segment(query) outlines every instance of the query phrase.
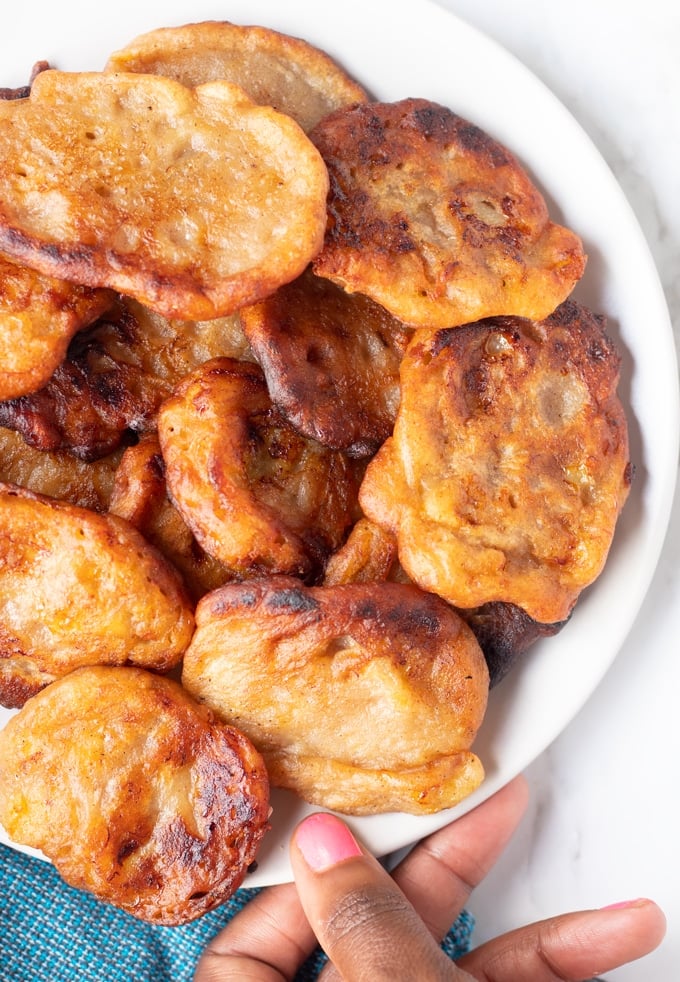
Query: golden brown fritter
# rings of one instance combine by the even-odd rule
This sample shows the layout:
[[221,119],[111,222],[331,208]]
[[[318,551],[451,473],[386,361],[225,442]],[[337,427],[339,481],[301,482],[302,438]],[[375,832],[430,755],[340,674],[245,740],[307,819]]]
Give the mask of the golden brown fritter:
[[89,289],[39,274],[24,266],[20,266],[0,255],[0,399],[4,400],[34,392],[45,384],[65,356],[70,340],[80,329],[89,325],[115,302],[115,294],[109,291]]
[[151,73],[172,77],[190,88],[218,78],[240,85],[256,103],[270,106],[292,117],[307,131],[329,112],[342,106],[366,100],[366,92],[326,54],[307,42],[260,26],[242,26],[226,22],[207,21],[176,27],[161,28],[140,36],[109,57],[106,71]]
[[357,517],[356,496],[364,467],[296,432],[271,404],[263,374],[257,365],[226,359],[213,359],[186,378],[159,410],[159,438],[166,469],[166,481],[172,499],[204,550],[239,576],[291,573],[304,577],[313,576],[343,539]]
[[333,586],[354,583],[382,582],[395,579],[398,568],[397,540],[393,533],[363,517],[357,521],[343,545],[329,557],[324,573],[323,586]]
[[131,435],[155,431],[158,407],[182,377],[208,359],[217,356],[253,358],[236,315],[202,322],[169,320],[134,301],[120,298],[115,307],[88,329],[80,332],[72,341],[66,357],[43,388],[31,395],[0,403],[0,424],[18,431],[30,445],[43,450],[64,450],[83,460],[95,460],[114,450]]
[[128,521],[179,570],[190,595],[195,602],[206,593],[232,579],[230,571],[203,550],[177,509],[169,499],[165,477],[165,466],[156,434],[147,434],[135,445],[126,450],[117,469],[109,506],[110,512]]
[[42,273],[94,287],[109,287],[136,299],[169,318],[202,319],[225,316],[246,303],[253,303],[302,272],[321,246],[326,222],[327,171],[317,151],[294,120],[267,107],[256,106],[239,87],[218,80],[190,90],[173,80],[153,75],[49,72],[38,74],[28,99],[0,102],[0,251]]
[[178,663],[193,632],[193,610],[176,570],[130,525],[116,516],[98,514],[9,485],[0,485],[0,704],[16,706],[47,683],[83,665],[132,663],[163,672]]
[[315,271],[351,291],[363,292],[387,308],[395,317],[415,327],[453,327],[488,316],[511,315],[542,319],[568,296],[583,272],[585,259],[579,238],[569,230],[550,221],[545,201],[515,157],[483,131],[444,107],[422,99],[409,99],[394,103],[369,103],[334,112],[310,133],[328,166],[330,178],[329,225],[323,250],[313,263]]
[[225,900],[239,887],[268,827],[269,801],[268,778],[260,755],[239,731],[218,723],[207,709],[194,703],[176,682],[133,668],[94,667],[76,670],[31,699],[0,733],[0,820],[13,841],[42,850],[68,883],[149,922],[170,925],[188,923]]
[[466,327],[420,334],[409,347],[401,369],[402,398],[394,432],[369,465],[359,498],[367,517],[397,534],[400,563],[415,583],[442,596],[457,607],[468,608],[499,600],[515,603],[541,624],[565,620],[582,590],[596,578],[604,565],[620,511],[628,494],[631,476],[625,414],[616,393],[620,359],[604,331],[603,320],[570,300],[542,323],[516,318],[492,318]]
[[[497,601],[468,609],[454,608],[472,630],[483,653],[488,667],[490,688],[496,685],[519,664],[525,654],[539,639],[556,635],[568,621],[551,624],[542,624],[534,620],[515,604]],[[412,583],[399,563],[396,535],[363,517],[353,528],[345,543],[327,561],[323,582],[324,586],[354,583],[397,582]]]
[[226,586],[202,598],[197,608],[197,629],[183,662],[183,684],[195,697],[211,706],[219,717],[243,730],[263,754],[272,785],[291,789],[312,803],[354,814],[396,811],[424,814],[454,805],[482,782],[482,765],[470,749],[487,707],[488,674],[483,655],[469,628],[444,601],[408,585],[389,583],[307,588],[291,577],[277,577]]
[[391,432],[399,400],[399,364],[413,332],[394,318],[382,307],[360,294],[350,294],[308,270],[300,277],[260,303],[240,310],[240,316],[246,336],[264,371],[271,399],[299,431],[329,447],[341,449],[355,457],[373,454]]
[[0,426],[0,482],[18,485],[40,494],[99,512],[107,509],[122,451],[118,450],[96,461],[86,462],[76,459],[68,453],[43,451],[27,445],[18,433]]

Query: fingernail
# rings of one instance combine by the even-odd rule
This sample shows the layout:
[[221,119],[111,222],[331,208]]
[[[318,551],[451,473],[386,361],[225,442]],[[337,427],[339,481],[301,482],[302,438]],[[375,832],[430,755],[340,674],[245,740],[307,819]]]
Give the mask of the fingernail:
[[349,858],[362,855],[361,849],[345,824],[331,813],[316,813],[302,821],[295,834],[295,841],[308,866],[316,872],[321,872]]
[[617,910],[642,906],[649,902],[646,898],[638,898],[633,900],[622,901],[607,905],[599,909],[602,910]]

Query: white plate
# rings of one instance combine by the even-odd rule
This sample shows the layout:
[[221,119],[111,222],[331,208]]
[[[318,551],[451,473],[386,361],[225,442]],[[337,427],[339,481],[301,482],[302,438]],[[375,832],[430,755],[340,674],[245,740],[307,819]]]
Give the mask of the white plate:
[[[640,228],[606,164],[570,114],[540,82],[503,49],[428,0],[343,0],[334,4],[296,0],[201,0],[119,0],[113,5],[65,0],[46,5],[16,4],[0,20],[1,85],[24,85],[33,62],[42,58],[65,70],[100,69],[109,53],[148,29],[210,18],[258,23],[304,37],[329,52],[378,99],[390,101],[414,95],[437,100],[486,129],[519,156],[546,196],[554,219],[573,227],[583,238],[590,261],[575,296],[609,318],[609,329],[624,356],[620,393],[628,411],[632,457],[637,473],[604,573],[582,598],[568,626],[556,637],[535,645],[523,666],[492,692],[488,712],[475,747],[488,773],[482,788],[457,809],[426,818],[390,814],[351,821],[353,828],[374,852],[383,855],[407,845],[483,800],[522,770],[547,747],[583,705],[612,662],[631,627],[653,576],[668,522],[676,474],[678,439],[678,387],[672,334],[662,289]],[[308,809],[293,795],[273,793],[273,827],[260,853],[258,869],[244,885],[261,886],[289,879],[287,844],[289,831]],[[11,715],[0,709],[0,726]]]

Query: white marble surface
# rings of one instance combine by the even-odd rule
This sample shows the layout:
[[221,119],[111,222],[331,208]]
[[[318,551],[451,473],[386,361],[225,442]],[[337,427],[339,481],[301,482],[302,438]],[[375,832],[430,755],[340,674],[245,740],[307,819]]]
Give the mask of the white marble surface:
[[[601,906],[622,899],[649,896],[660,902],[668,917],[668,934],[662,948],[648,958],[607,975],[612,982],[677,982],[680,978],[680,836],[677,817],[677,784],[680,737],[677,724],[680,681],[680,501],[677,494],[665,547],[649,593],[633,629],[609,673],[569,728],[527,770],[533,794],[528,815],[502,861],[471,901],[479,941],[523,923],[570,909]],[[635,212],[652,251],[665,290],[678,345],[680,338],[680,6],[663,0],[629,3],[618,0],[573,0],[568,4],[526,0],[440,0],[442,5],[502,44],[551,88],[586,130],[616,175]]]

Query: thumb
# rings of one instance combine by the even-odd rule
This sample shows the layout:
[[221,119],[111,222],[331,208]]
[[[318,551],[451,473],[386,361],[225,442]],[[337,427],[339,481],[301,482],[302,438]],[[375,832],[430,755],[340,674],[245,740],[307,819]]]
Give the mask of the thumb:
[[352,982],[362,979],[415,978],[435,982],[469,979],[468,974],[458,970],[441,950],[409,902],[377,860],[359,845],[346,825],[333,814],[316,813],[303,820],[295,830],[291,843],[291,861],[298,893],[307,918],[322,947],[342,978]]

